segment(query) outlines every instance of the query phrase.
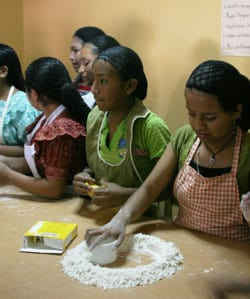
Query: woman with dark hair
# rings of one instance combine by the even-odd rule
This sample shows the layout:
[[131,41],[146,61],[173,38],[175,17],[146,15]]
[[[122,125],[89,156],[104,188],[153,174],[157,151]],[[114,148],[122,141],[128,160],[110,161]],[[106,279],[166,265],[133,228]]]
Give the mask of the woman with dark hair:
[[90,89],[79,73],[79,69],[81,62],[80,53],[81,55],[81,50],[85,43],[100,35],[105,35],[104,31],[101,29],[97,27],[93,26],[87,26],[79,28],[74,32],[71,42],[70,49],[70,60],[75,71],[78,74],[74,81],[79,92],[82,95],[86,94]]
[[[76,192],[84,196],[92,192],[92,203],[102,207],[113,206],[119,206],[140,186],[152,169],[164,151],[170,139],[170,134],[168,128],[162,119],[144,106],[142,102],[146,97],[147,93],[147,80],[143,69],[143,65],[138,55],[132,50],[128,48],[120,46],[116,46],[101,52],[94,62],[93,67],[93,72],[94,80],[92,89],[97,105],[90,113],[87,122],[87,130],[86,151],[88,166],[83,172],[75,176],[73,184]],[[93,190],[91,185],[95,183],[103,186]]]
[[[176,132],[162,157],[140,188],[131,196],[111,221],[100,229],[87,231],[87,241],[92,248],[100,241],[109,236],[117,238],[115,246],[119,246],[124,238],[127,224],[139,217],[156,198],[165,187],[175,178],[173,191],[180,208],[174,223],[181,226],[219,236],[233,239],[244,242],[250,243],[250,229],[244,209],[240,204],[241,196],[248,192],[250,184],[250,134],[248,130],[250,126],[250,82],[245,76],[241,75],[235,67],[225,62],[210,60],[202,63],[193,71],[186,84],[185,96],[190,125],[182,127]],[[99,235],[95,242],[91,242],[94,235]]]
[[[88,87],[91,88],[93,81],[92,65],[97,56],[103,51],[109,48],[120,45],[118,41],[114,38],[111,36],[105,35],[101,35],[85,43],[81,51],[81,63],[79,69],[79,73],[82,77],[82,81],[84,81],[86,86],[90,86]],[[92,109],[93,108],[95,104],[95,100],[92,92],[90,91],[81,97],[83,98],[83,99],[90,109]]]
[[[60,198],[64,192],[66,185],[72,184],[73,176],[81,170],[85,164],[85,138],[86,134],[84,125],[85,113],[85,107],[79,94],[75,88],[71,83],[70,77],[65,67],[60,61],[55,58],[49,57],[42,57],[32,62],[27,68],[25,82],[29,100],[32,105],[43,112],[27,129],[27,138],[25,146],[25,159],[9,161],[8,166],[0,163],[0,177],[1,185],[13,185],[31,193],[48,198]],[[34,176],[28,176],[23,173],[30,173]]]
[[30,105],[30,104],[25,93],[25,89],[24,80],[19,59],[14,49],[4,44],[0,44],[0,155],[9,156],[23,156],[23,146],[25,139],[25,129],[27,125],[31,124],[40,113],[40,112]]

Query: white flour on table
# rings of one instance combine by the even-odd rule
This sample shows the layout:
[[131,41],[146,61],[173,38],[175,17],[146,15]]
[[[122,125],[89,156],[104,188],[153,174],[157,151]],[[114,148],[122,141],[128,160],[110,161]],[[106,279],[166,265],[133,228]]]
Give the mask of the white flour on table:
[[[140,234],[128,235],[118,250],[118,260],[113,264],[104,266],[96,265],[90,262],[90,254],[85,241],[84,241],[73,249],[68,250],[61,262],[64,272],[70,277],[79,281],[84,284],[99,287],[104,289],[121,288],[126,288],[155,283],[157,281],[174,275],[181,267],[183,260],[183,258],[179,250],[173,242],[167,242],[157,237],[152,236],[139,233]],[[127,267],[124,265],[126,259],[131,261],[136,265]],[[142,260],[146,257],[149,260],[147,264],[142,264]]]

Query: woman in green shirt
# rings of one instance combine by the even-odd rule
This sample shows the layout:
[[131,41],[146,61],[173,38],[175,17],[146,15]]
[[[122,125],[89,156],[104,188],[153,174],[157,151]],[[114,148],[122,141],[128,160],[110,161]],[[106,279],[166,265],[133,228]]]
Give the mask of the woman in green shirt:
[[74,187],[76,192],[82,195],[88,195],[92,189],[91,185],[97,184],[102,186],[93,190],[92,202],[100,206],[118,206],[124,202],[142,183],[158,161],[165,149],[170,139],[170,133],[168,127],[162,119],[144,106],[142,101],[146,98],[147,92],[147,80],[143,70],[143,65],[138,55],[132,50],[128,48],[120,46],[116,46],[103,51],[96,59],[93,66],[93,72],[94,80],[92,89],[96,102],[96,106],[90,113],[88,117],[87,124],[86,157],[87,155],[88,167],[83,172],[75,176],[74,181]]

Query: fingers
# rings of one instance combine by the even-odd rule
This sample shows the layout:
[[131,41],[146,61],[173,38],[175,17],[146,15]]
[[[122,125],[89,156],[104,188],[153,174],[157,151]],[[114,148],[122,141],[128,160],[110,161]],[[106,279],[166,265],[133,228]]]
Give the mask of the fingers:
[[250,202],[250,192],[247,193],[243,195],[242,196],[242,201],[246,202]]
[[89,193],[92,189],[91,185],[94,184],[95,180],[92,178],[85,178],[79,174],[74,177],[73,183],[73,187],[76,193],[80,194],[85,196],[89,194]]
[[86,231],[85,238],[87,245],[88,246],[90,251],[91,251],[102,241],[108,237],[108,234],[104,232],[100,229],[93,230],[91,229]]
[[125,237],[124,234],[120,234],[117,240],[114,241],[112,247],[111,247],[113,250],[119,248],[123,241]]

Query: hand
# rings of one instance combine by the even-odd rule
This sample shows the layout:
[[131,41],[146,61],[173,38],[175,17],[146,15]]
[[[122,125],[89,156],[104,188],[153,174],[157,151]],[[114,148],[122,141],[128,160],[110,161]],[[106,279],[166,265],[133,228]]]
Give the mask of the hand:
[[126,226],[127,223],[121,214],[120,212],[112,218],[110,222],[109,222],[105,225],[97,229],[89,229],[86,231],[85,238],[87,244],[90,250],[93,250],[99,243],[105,239],[110,237],[117,240],[113,242],[112,248],[115,249],[119,247],[124,239],[125,238]]
[[91,199],[92,197],[92,203],[99,206],[106,207],[120,206],[124,202],[127,197],[126,190],[126,188],[120,186],[114,183],[103,181],[101,181],[101,186],[98,188],[93,189],[92,192]]
[[95,183],[95,179],[92,178],[88,172],[82,172],[75,175],[73,181],[73,187],[76,193],[83,196],[87,196],[92,189],[90,185]]
[[10,184],[9,175],[11,173],[11,169],[5,164],[6,163],[0,162],[0,185],[3,186],[8,185]]
[[242,199],[240,203],[240,208],[247,222],[250,222],[250,192],[246,193],[248,194],[242,195]]

